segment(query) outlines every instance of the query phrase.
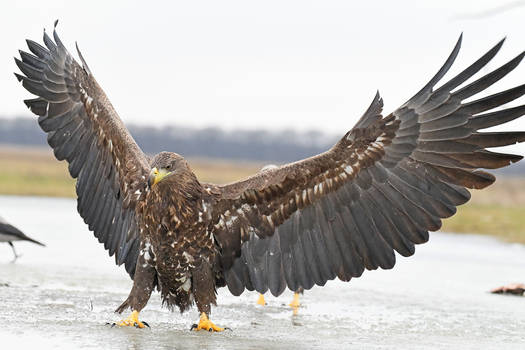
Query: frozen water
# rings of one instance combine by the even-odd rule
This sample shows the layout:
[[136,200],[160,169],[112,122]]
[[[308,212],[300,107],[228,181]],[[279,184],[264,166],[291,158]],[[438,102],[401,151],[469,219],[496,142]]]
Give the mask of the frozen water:
[[525,282],[525,246],[503,243],[488,237],[434,233],[429,243],[418,247],[415,256],[408,258],[398,257],[397,265],[390,271],[368,271],[360,278],[347,283],[333,281],[305,292],[298,316],[293,316],[287,305],[293,296],[288,292],[278,298],[266,295],[267,307],[256,306],[257,294],[248,292],[239,297],[232,297],[226,289],[219,290],[218,306],[213,308],[212,319],[216,324],[230,327],[234,330],[216,334],[188,331],[198,317],[196,309],[182,315],[161,308],[159,295],[155,293],[140,317],[153,327],[145,330],[110,327],[104,323],[118,321],[121,317],[112,311],[126,298],[132,284],[124,270],[118,267],[92,235],[76,212],[76,201],[68,199],[0,196],[0,214],[29,235],[47,244],[46,248],[23,242],[15,243],[18,252],[24,255],[14,264],[9,263],[12,257],[8,244],[0,244],[0,348],[72,349],[77,348],[110,349],[311,349],[379,348],[383,349],[460,348],[464,349],[485,348],[525,348],[525,298],[488,294],[488,289],[511,282]]

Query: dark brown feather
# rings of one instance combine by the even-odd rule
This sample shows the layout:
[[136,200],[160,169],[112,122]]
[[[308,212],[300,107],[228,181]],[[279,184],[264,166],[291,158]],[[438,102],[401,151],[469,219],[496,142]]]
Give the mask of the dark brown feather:
[[[314,283],[320,285],[337,276],[344,281],[360,275],[361,269],[390,268],[395,264],[394,249],[406,257],[414,253],[414,245],[428,241],[428,232],[441,228],[441,219],[455,214],[457,205],[467,202],[471,196],[465,188],[483,188],[494,182],[494,177],[479,168],[499,168],[519,160],[521,156],[489,152],[485,148],[525,141],[524,132],[478,133],[478,129],[494,126],[517,118],[524,114],[522,106],[476,115],[502,105],[523,95],[525,91],[524,85],[469,102],[463,100],[484,90],[512,71],[522,60],[524,53],[470,84],[462,85],[489,62],[501,48],[501,41],[477,61],[435,91],[434,87],[450,68],[459,51],[461,37],[448,60],[429,83],[401,107],[386,117],[381,117],[382,101],[377,94],[370,107],[349,132],[327,152],[304,160],[259,173],[243,181],[217,187],[220,192],[213,216],[216,220],[226,207],[237,214],[234,220],[254,234],[241,237],[241,256],[236,260],[230,261],[239,249],[238,236],[228,229],[215,233],[224,255],[223,268],[227,271],[233,266],[250,270],[252,263],[243,257],[249,253],[252,260],[267,254],[264,241],[274,239],[273,235],[278,235],[285,248],[280,253],[283,270],[258,270],[258,284],[253,286],[261,292],[267,289],[263,281],[285,278],[290,289],[300,285],[307,289]],[[233,281],[237,293],[253,281],[243,280],[237,272]],[[251,237],[257,237],[257,244],[248,244]],[[245,263],[236,264],[239,259]]]
[[29,40],[27,41],[29,49],[34,55],[21,51],[21,60],[15,59],[16,64],[24,75],[15,74],[26,90],[40,97],[24,101],[35,114],[40,116],[39,123],[44,131],[48,133],[48,142],[53,149],[57,160],[68,160],[71,177],[77,178],[78,211],[94,234],[112,255],[116,253],[116,264],[125,263],[127,271],[133,276],[136,263],[137,252],[132,252],[128,249],[132,246],[138,249],[135,241],[139,240],[139,234],[136,229],[135,206],[138,199],[135,191],[143,191],[145,184],[144,178],[149,173],[149,165],[144,155],[128,132],[104,93],[88,70],[77,63],[65,48],[54,30],[54,41],[45,33],[44,38],[45,47]]

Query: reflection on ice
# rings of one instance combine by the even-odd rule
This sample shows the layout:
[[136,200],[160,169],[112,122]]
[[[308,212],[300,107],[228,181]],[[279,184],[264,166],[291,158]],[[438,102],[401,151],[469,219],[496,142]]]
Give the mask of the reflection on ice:
[[430,243],[417,247],[416,256],[409,258],[398,257],[394,270],[365,272],[363,276],[348,283],[332,281],[322,288],[315,288],[305,293],[299,315],[294,317],[287,305],[293,294],[287,291],[280,299],[266,295],[267,307],[256,306],[257,293],[247,293],[233,298],[225,288],[219,291],[218,306],[213,309],[213,319],[218,324],[231,327],[234,331],[218,334],[189,332],[189,327],[199,318],[196,309],[183,315],[160,308],[160,297],[154,295],[141,317],[153,327],[145,330],[112,328],[104,324],[121,318],[112,312],[127,296],[132,283],[122,268],[118,268],[92,235],[76,212],[75,200],[0,196],[0,213],[5,214],[24,231],[48,244],[46,248],[20,243],[17,248],[23,255],[16,264],[8,263],[11,257],[9,246],[0,246],[0,337],[2,345],[23,348],[37,345],[39,349],[101,348],[108,349],[187,349],[203,348],[226,349],[257,348],[269,349],[282,348],[291,349],[320,348],[435,348],[522,347],[525,342],[525,298],[498,296],[487,293],[493,287],[515,281],[525,281],[525,246],[501,243],[486,237],[432,233]]

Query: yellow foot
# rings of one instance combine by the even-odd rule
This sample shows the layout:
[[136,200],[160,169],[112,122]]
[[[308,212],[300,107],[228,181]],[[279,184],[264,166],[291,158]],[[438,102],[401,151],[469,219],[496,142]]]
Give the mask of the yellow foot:
[[257,304],[262,306],[266,305],[265,299],[263,294],[259,294],[259,297],[257,301]]
[[135,310],[131,314],[128,318],[124,319],[117,323],[112,325],[125,326],[133,326],[137,328],[142,328],[149,327],[148,323],[139,321],[138,317],[139,313],[139,312]]
[[300,307],[299,297],[300,297],[299,293],[294,293],[294,296],[292,302],[288,305],[293,308],[297,308]]
[[210,321],[207,316],[206,313],[202,312],[200,316],[200,319],[198,324],[197,324],[192,325],[191,330],[195,329],[197,331],[202,330],[206,330],[210,332],[215,331],[215,332],[219,332],[224,331],[225,328],[222,328],[217,326]]
[[292,301],[289,305],[293,310],[293,315],[297,315],[298,313],[298,308],[300,307],[299,296],[300,296],[299,293],[294,293],[294,296]]

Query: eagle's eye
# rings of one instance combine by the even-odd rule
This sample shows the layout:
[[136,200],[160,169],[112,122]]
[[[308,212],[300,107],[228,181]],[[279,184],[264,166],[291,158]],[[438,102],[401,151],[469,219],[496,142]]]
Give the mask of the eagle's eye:
[[171,164],[169,165],[167,165],[166,168],[167,169],[169,170],[171,168]]

